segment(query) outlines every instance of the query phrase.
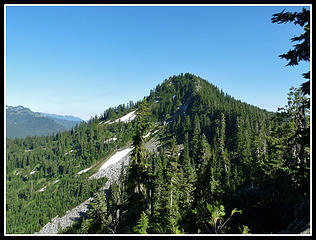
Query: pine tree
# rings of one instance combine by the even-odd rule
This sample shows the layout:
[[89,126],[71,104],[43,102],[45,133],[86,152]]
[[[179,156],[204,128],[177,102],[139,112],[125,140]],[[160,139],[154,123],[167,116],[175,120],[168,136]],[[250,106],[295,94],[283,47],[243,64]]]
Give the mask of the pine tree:
[[182,165],[181,190],[182,188],[181,195],[182,201],[181,205],[182,211],[184,214],[188,212],[190,208],[193,201],[193,197],[194,185],[196,180],[196,176],[195,167],[189,155],[189,146],[188,133],[186,133],[185,136],[184,144],[183,157]]
[[128,223],[126,224],[132,228],[136,225],[135,216],[140,216],[142,211],[147,210],[150,200],[148,194],[148,187],[149,179],[147,168],[146,159],[148,156],[148,154],[144,147],[144,141],[143,137],[146,130],[150,125],[148,121],[149,114],[149,110],[147,102],[146,97],[140,105],[138,110],[136,114],[136,133],[133,139],[133,146],[134,148],[131,155],[130,165],[128,169],[126,180],[126,187],[127,201],[126,205],[127,213],[126,220]]
[[[296,151],[293,162],[297,162],[293,164],[299,166],[298,175],[304,176],[300,180],[296,177],[298,181],[302,181],[306,184],[306,179],[308,175],[309,160],[310,130],[310,125],[307,118],[308,118],[310,107],[310,98],[307,96],[310,95],[310,71],[303,73],[303,77],[308,80],[301,85],[299,89],[290,88],[288,108],[286,110],[288,114],[294,117],[296,131],[293,137],[295,143],[291,146],[292,150]],[[298,65],[300,61],[310,61],[310,10],[303,8],[301,12],[281,12],[273,15],[272,22],[277,24],[292,22],[296,25],[298,24],[304,31],[300,36],[291,38],[291,42],[301,42],[294,45],[294,49],[290,50],[286,53],[279,56],[281,58],[288,60],[288,64],[285,66],[294,66]]]
[[141,214],[140,219],[138,222],[138,223],[133,229],[134,232],[140,234],[147,234],[148,232],[147,233],[149,226],[149,220],[144,210]]
[[170,231],[170,233],[176,233],[178,230],[177,225],[178,227],[178,222],[180,218],[179,205],[179,201],[180,191],[179,187],[180,167],[177,147],[175,138],[172,138],[170,145],[171,145],[168,152],[168,162],[166,168],[166,176],[165,187],[167,195],[167,205],[165,206],[167,210],[168,223],[167,227],[167,231]]
[[95,194],[94,202],[91,203],[92,208],[88,213],[88,232],[93,233],[111,233],[113,232],[110,226],[112,220],[112,216],[108,213],[105,196],[104,193],[99,193]]
[[200,136],[201,132],[200,125],[200,120],[198,115],[195,115],[194,120],[193,126],[194,130],[193,129],[193,134],[191,142],[191,154],[193,161],[194,159],[195,164],[198,164],[199,158],[198,160],[199,148]]

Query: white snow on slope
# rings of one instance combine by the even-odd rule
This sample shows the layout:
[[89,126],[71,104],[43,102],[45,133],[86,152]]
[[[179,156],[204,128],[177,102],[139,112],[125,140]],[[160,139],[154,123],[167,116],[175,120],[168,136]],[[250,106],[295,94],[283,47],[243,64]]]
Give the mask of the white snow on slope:
[[129,113],[120,118],[115,120],[115,122],[128,122],[133,120],[136,116],[135,111],[133,111]]
[[43,187],[43,188],[39,190],[39,192],[43,192],[46,188],[48,186]]
[[105,176],[113,181],[117,181],[118,178],[121,172],[122,163],[124,166],[128,165],[129,160],[129,156],[133,148],[128,148],[117,152],[111,157],[99,168],[98,172],[89,177],[89,179],[97,179],[105,177]]
[[92,168],[90,166],[89,168],[82,170],[77,173],[79,175],[88,171]]
[[135,119],[136,115],[135,112],[136,112],[135,110],[125,115],[120,118],[117,119],[113,121],[109,120],[104,122],[102,120],[99,124],[99,125],[102,124],[111,124],[120,122],[124,122],[126,123]]
[[59,216],[58,214],[57,216],[52,219],[51,218],[51,222],[55,221]]
[[148,132],[147,134],[142,137],[147,138],[150,134],[151,136],[151,132]]
[[68,155],[68,154],[73,152],[75,150],[70,150],[70,151],[65,153],[64,155]]
[[131,152],[133,148],[128,148],[126,149],[125,149],[121,151],[116,152],[113,156],[102,165],[99,170],[101,170],[105,169],[109,166],[116,163],[118,161],[124,157]]
[[147,138],[149,136],[154,134],[158,132],[159,130],[158,129],[153,132],[149,132],[145,135],[142,137]]
[[107,140],[103,142],[105,143],[109,143],[113,141],[116,141],[118,139],[115,137],[114,138],[110,138]]
[[160,129],[158,129],[154,131],[153,134],[157,133],[159,130]]

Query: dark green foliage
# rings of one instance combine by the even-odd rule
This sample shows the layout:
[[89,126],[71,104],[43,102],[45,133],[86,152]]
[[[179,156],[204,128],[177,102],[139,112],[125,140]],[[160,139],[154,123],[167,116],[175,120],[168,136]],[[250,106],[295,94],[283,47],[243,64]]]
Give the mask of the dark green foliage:
[[304,33],[298,37],[294,37],[290,40],[293,42],[299,41],[303,41],[303,42],[294,46],[294,49],[285,54],[280,55],[281,58],[284,58],[290,62],[286,65],[292,66],[293,65],[297,65],[300,60],[309,61],[310,57],[310,11],[303,8],[301,12],[293,12],[295,13],[288,12],[284,12],[284,10],[280,13],[274,14],[271,20],[274,23],[282,24],[283,23],[292,22],[296,25],[297,24],[304,28]]
[[141,215],[140,219],[138,223],[133,229],[134,232],[140,234],[147,234],[147,230],[149,226],[148,225],[148,218],[145,212],[143,211]]
[[[281,12],[273,15],[272,19],[271,19],[273,23],[277,23],[280,24],[285,23],[292,22],[296,25],[297,24],[302,27],[303,27],[304,31],[300,36],[291,38],[291,42],[301,42],[294,45],[294,49],[290,50],[286,53],[279,56],[281,58],[283,58],[289,61],[287,66],[293,66],[298,65],[300,61],[310,61],[310,11],[303,7],[302,12],[284,12],[284,10]],[[310,71],[303,74],[304,78],[309,80],[301,85],[302,90],[305,95],[310,94]],[[309,101],[305,102],[306,107],[309,107]]]
[[107,208],[106,199],[104,193],[100,192],[95,195],[93,203],[91,203],[92,207],[88,213],[87,220],[85,228],[85,232],[88,233],[113,233],[111,229],[112,216],[109,212]]
[[[50,205],[43,203],[41,196],[63,193],[72,204],[97,191],[98,182],[88,186],[86,180],[89,172],[78,177],[71,177],[79,171],[97,163],[99,159],[108,156],[118,148],[132,145],[133,149],[126,175],[122,174],[118,182],[112,184],[106,196],[102,192],[97,195],[92,210],[80,221],[63,232],[68,233],[151,233],[168,234],[191,233],[249,233],[249,229],[254,233],[279,232],[283,230],[291,223],[292,209],[302,200],[306,201],[308,195],[309,173],[309,146],[302,142],[297,132],[309,124],[309,114],[301,115],[300,107],[304,99],[301,91],[296,89],[291,92],[288,106],[281,112],[274,114],[234,99],[199,77],[187,73],[172,77],[156,87],[147,98],[137,104],[136,118],[134,122],[103,125],[101,121],[112,120],[133,110],[123,106],[107,110],[103,117],[91,119],[88,124],[81,124],[71,131],[50,137],[18,139],[8,141],[7,154],[7,189],[14,191],[7,195],[9,206],[15,212],[9,219],[11,232],[31,232],[43,226],[50,219],[39,214],[39,209],[44,209],[50,218],[55,216],[55,212],[49,212],[48,206],[66,210],[70,207],[64,201],[48,201]],[[20,224],[19,217],[27,211],[17,212],[33,202],[32,198],[37,200],[38,207],[33,215],[27,213],[35,219],[32,226]],[[50,181],[59,177],[66,181],[62,189],[54,192],[54,187],[50,188],[39,194],[33,190],[44,186],[43,181]],[[149,132],[156,130],[160,130],[156,137],[160,142],[157,152],[151,152],[144,147],[149,138],[143,137]],[[104,142],[113,136],[118,137],[119,141],[108,143]],[[26,173],[36,168],[38,173],[31,175]],[[13,223],[18,223],[16,228],[11,227]],[[21,171],[21,175],[15,175],[17,170]],[[225,211],[230,212],[230,216],[225,216]],[[290,206],[291,210],[287,210],[283,206]],[[61,207],[54,206],[63,203]]]
[[[6,200],[6,209],[7,233],[33,233],[37,231],[57,215],[62,216],[69,209],[81,203],[90,197],[102,187],[107,179],[91,180],[86,180],[96,170],[92,170],[80,175],[76,175],[79,171],[94,165],[110,156],[116,149],[124,146],[132,140],[132,134],[134,130],[133,123],[117,123],[109,125],[103,124],[99,124],[99,119],[92,119],[87,123],[82,123],[76,126],[71,130],[50,136],[38,137],[40,136],[12,139],[6,139]],[[115,136],[119,141],[106,142],[107,140]],[[38,191],[46,186],[43,192]]]

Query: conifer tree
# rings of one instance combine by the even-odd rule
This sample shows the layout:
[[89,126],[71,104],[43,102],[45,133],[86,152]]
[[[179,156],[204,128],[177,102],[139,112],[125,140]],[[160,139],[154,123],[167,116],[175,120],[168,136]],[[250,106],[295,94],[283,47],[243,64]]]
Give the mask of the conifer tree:
[[[293,142],[288,150],[292,153],[294,151],[292,160],[288,159],[291,163],[293,172],[300,172],[296,177],[296,181],[301,181],[306,183],[302,185],[307,185],[306,179],[309,173],[308,169],[309,165],[310,126],[309,121],[310,98],[307,96],[310,95],[310,71],[303,73],[303,77],[308,80],[301,84],[300,89],[292,88],[290,89],[288,105],[285,109],[283,109],[287,116],[293,119],[295,124],[295,133],[292,137]],[[304,31],[300,36],[291,38],[291,42],[300,42],[295,44],[293,49],[284,54],[278,56],[287,60],[288,62],[286,66],[294,66],[298,65],[300,61],[310,61],[310,10],[303,8],[301,12],[282,12],[274,14],[271,19],[273,24],[274,22],[279,24],[291,22],[302,27]],[[299,170],[293,170],[293,165],[297,167]],[[303,180],[298,180],[299,176],[303,176]]]
[[148,116],[149,118],[149,110],[147,102],[146,97],[140,105],[138,110],[136,114],[136,133],[133,139],[133,146],[134,148],[131,155],[130,165],[128,169],[126,180],[126,184],[127,204],[126,202],[127,215],[126,220],[131,227],[135,226],[137,222],[135,222],[135,215],[140,216],[142,211],[146,210],[149,200],[147,195],[148,191],[148,176],[146,161],[148,154],[144,147],[144,141],[143,137],[147,128],[149,127]]
[[179,204],[180,189],[179,182],[180,173],[179,168],[180,167],[179,162],[178,152],[175,138],[172,138],[170,145],[169,151],[168,162],[166,168],[166,176],[165,189],[167,193],[167,205],[165,206],[167,210],[167,216],[169,219],[167,227],[167,231],[169,231],[172,233],[176,233],[179,219],[180,219]]
[[133,231],[136,233],[143,234],[147,234],[148,232],[147,233],[149,226],[149,220],[144,210],[141,214],[140,218],[137,225],[133,228]]
[[199,150],[199,146],[201,130],[200,125],[200,120],[198,115],[196,115],[194,116],[193,129],[193,134],[191,142],[191,150],[192,156],[191,154],[193,161],[194,159],[195,164],[198,164],[199,160],[198,158]]
[[188,211],[191,205],[193,200],[193,196],[194,186],[196,179],[196,175],[194,163],[192,161],[189,155],[189,146],[188,133],[185,134],[184,147],[183,153],[182,170],[182,176],[181,180],[182,180],[181,184],[182,201],[181,205],[182,207],[182,212],[184,212]]

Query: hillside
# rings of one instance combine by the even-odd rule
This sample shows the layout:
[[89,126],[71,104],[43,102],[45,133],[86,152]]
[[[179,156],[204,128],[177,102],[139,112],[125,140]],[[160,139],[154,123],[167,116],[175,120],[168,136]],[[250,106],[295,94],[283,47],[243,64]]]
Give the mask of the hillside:
[[[296,176],[286,170],[287,164],[273,132],[284,124],[272,119],[277,115],[235,99],[200,77],[187,73],[167,79],[150,91],[150,95],[136,103],[123,104],[106,110],[103,114],[77,126],[72,130],[45,137],[28,137],[24,139],[7,139],[6,194],[7,233],[30,233],[39,232],[43,226],[57,216],[67,216],[66,211],[84,203],[87,199],[94,197],[91,209],[72,226],[60,229],[65,233],[214,233],[219,230],[223,233],[241,233],[249,230],[253,233],[270,233],[300,231],[309,221],[309,193],[306,189],[306,179],[300,178],[300,185],[296,185]],[[118,156],[125,149],[132,152],[126,174],[116,178],[107,189],[106,195],[100,190],[114,176],[109,173],[115,161],[119,160]],[[217,221],[217,228],[212,225],[211,217],[215,214],[221,215],[225,221],[234,208],[236,213],[224,227]],[[301,227],[294,230],[290,225],[294,217]]]
[[33,112],[28,108],[21,106],[14,107],[10,106],[6,106],[6,134],[7,138],[21,138],[29,136],[42,136],[64,131],[69,130],[77,124],[82,120],[74,117],[68,116],[63,116],[52,114],[48,114],[37,112]]

